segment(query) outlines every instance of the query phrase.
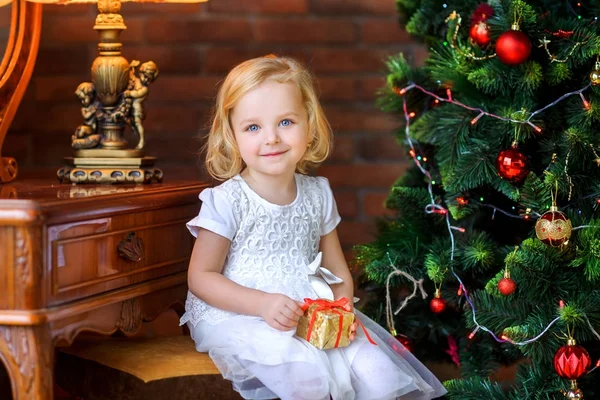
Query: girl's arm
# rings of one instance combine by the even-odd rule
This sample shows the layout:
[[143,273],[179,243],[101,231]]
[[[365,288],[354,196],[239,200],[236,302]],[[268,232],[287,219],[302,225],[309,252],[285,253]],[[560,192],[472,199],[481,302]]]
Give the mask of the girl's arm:
[[321,237],[320,244],[320,250],[323,254],[322,265],[329,270],[335,275],[342,279],[343,283],[330,285],[336,299],[343,297],[349,298],[351,305],[353,300],[354,286],[352,277],[347,264],[339,241],[336,228],[335,229],[326,235]]
[[188,273],[188,285],[191,292],[200,299],[215,307],[236,313],[261,317],[271,326],[280,330],[289,330],[297,325],[297,321],[302,312],[297,302],[282,294],[272,294],[242,286],[232,281],[221,274],[227,254],[231,244],[230,240],[205,229],[201,228],[198,233],[191,257]]

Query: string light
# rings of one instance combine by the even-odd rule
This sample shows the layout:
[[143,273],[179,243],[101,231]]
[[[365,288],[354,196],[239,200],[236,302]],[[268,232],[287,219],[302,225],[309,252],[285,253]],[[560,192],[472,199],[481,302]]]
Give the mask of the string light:
[[[409,152],[418,168],[428,179],[427,189],[429,194],[430,202],[425,208],[425,212],[429,214],[433,213],[444,214],[447,228],[449,235],[451,244],[450,261],[450,271],[457,280],[460,287],[464,288],[464,284],[459,275],[454,271],[453,264],[455,252],[455,238],[452,230],[460,230],[460,228],[456,227],[451,224],[449,214],[445,208],[437,204],[434,199],[432,183],[433,181],[430,172],[423,168],[419,160],[414,156],[416,153],[413,142],[410,136],[410,117],[407,108],[406,98],[403,95],[403,109],[405,117],[405,134],[407,142],[410,148]],[[464,296],[471,309],[472,319],[476,330],[480,329],[490,334],[497,342],[501,343],[508,342],[517,346],[523,346],[539,340],[561,317],[557,317],[551,321],[541,333],[531,339],[520,342],[516,342],[504,334],[499,337],[488,328],[483,325],[479,324],[477,320],[476,309],[465,288]],[[398,271],[392,263],[394,271],[388,277],[388,291],[386,299],[388,303],[386,310],[391,309],[389,294],[389,278]],[[438,98],[442,101],[443,99],[415,84],[411,84],[413,88],[417,88],[425,93]],[[393,317],[387,313],[388,315],[388,326],[393,327]],[[552,104],[555,104],[567,96],[564,95]],[[470,109],[474,109],[460,103],[451,101]],[[549,107],[547,106],[534,113],[536,114]],[[479,199],[483,202],[483,196]],[[503,211],[494,207],[495,210]],[[485,111],[479,109],[480,113]],[[586,90],[589,86],[580,91]],[[513,217],[519,218],[517,215]]]
[[590,109],[590,104],[586,99],[582,93],[579,93],[579,94],[581,98],[585,109],[588,110]]
[[[447,209],[435,203],[432,186],[435,182],[429,172],[421,165],[420,160],[415,157],[416,153],[410,134],[410,115],[407,110],[406,99],[403,95],[403,109],[406,121],[405,128],[405,136],[410,148],[409,153],[419,169],[428,179],[427,187],[431,203],[425,207],[425,212],[429,214],[433,213],[445,215],[445,219],[451,243],[450,262],[450,271],[459,283],[459,293],[463,292],[466,300],[470,307],[473,321],[475,328],[469,336],[470,340],[476,333],[480,329],[490,334],[499,343],[508,342],[516,346],[523,346],[539,340],[561,317],[556,317],[536,336],[530,339],[519,342],[513,340],[504,333],[499,337],[487,327],[478,323],[477,319],[476,310],[460,277],[454,270],[453,265],[455,250],[455,241],[453,230],[464,232],[464,228],[453,226],[450,222],[450,217]],[[444,99],[418,85],[412,83],[403,90],[398,90],[394,87],[394,92],[404,94],[409,90],[415,88],[441,102],[448,102],[469,110],[481,112],[477,119],[484,115],[508,122],[530,125],[540,133],[540,128],[531,123],[532,118],[546,109],[555,105],[566,98],[577,94],[583,97],[582,93],[592,85],[588,85],[577,91],[567,93],[545,107],[531,113],[525,121],[502,117],[485,111],[481,109],[468,106],[452,99],[450,90],[447,91],[448,99]],[[388,304],[385,311],[391,311],[391,300],[389,296],[389,279],[396,274],[403,273],[392,264],[393,271],[388,277],[386,286],[388,290],[386,298]],[[530,219],[531,209],[527,209],[524,217],[510,214],[494,206],[486,204],[480,204],[494,209],[494,215],[497,210],[509,217]],[[593,328],[586,315],[584,315],[592,332],[600,339],[600,335]],[[388,326],[395,331],[393,324],[393,317],[388,313]],[[407,303],[406,298],[404,303],[394,314],[398,313]],[[565,307],[562,299],[559,304],[561,308]],[[416,284],[412,295],[416,295],[416,290]],[[583,228],[588,226],[581,226],[573,229]],[[484,201],[482,196],[479,201]],[[600,198],[596,201],[600,204]],[[423,299],[427,294],[423,293]],[[414,278],[410,277],[415,283]]]
[[535,125],[529,121],[527,121],[527,124],[531,126],[537,133],[541,133],[542,129],[539,127]]
[[475,125],[479,120],[479,119],[485,115],[483,112],[481,113],[476,117],[471,120],[471,125]]
[[476,334],[480,327],[478,325],[468,336],[469,339],[472,340]]
[[588,225],[582,225],[578,226],[574,227],[573,226],[572,231],[586,228],[598,228],[598,226]]
[[594,367],[587,372],[587,374],[591,374],[593,371],[599,367],[600,367],[600,358],[596,363]]
[[514,344],[516,343],[506,335],[502,334],[504,335],[501,335],[501,339],[506,342],[508,342]]
[[[400,89],[394,86],[393,91],[397,94],[401,92],[403,94],[415,88],[427,95],[434,98],[439,101],[453,104],[467,110],[479,112],[479,115],[470,122],[473,125],[484,115],[500,120],[517,124],[526,124],[531,126],[536,132],[540,133],[542,129],[531,122],[533,117],[549,108],[554,106],[563,100],[574,95],[582,95],[582,93],[591,87],[591,83],[579,90],[567,93],[563,95],[553,102],[538,110],[531,112],[526,120],[518,120],[513,118],[503,117],[486,111],[477,107],[472,107],[452,99],[450,89],[446,90],[449,95],[447,99],[443,98],[428,90],[414,83],[410,83],[407,87]],[[405,116],[410,115],[405,112]]]
[[[494,213],[497,211],[511,218],[528,220],[531,218],[531,214],[532,212],[530,208],[527,208],[525,214],[521,216],[522,215],[515,215],[507,212],[493,205],[490,204],[475,202],[479,205],[483,207],[492,208]],[[541,214],[534,212],[533,213],[538,219],[541,215]]]

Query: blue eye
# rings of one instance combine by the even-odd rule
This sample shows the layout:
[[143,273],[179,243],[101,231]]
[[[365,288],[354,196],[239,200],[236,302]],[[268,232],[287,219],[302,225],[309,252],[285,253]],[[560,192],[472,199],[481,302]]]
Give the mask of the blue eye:
[[281,127],[282,126],[290,126],[292,123],[292,121],[288,119],[285,119],[280,122]]
[[258,125],[254,124],[251,125],[246,128],[246,130],[251,132],[255,132],[259,129]]

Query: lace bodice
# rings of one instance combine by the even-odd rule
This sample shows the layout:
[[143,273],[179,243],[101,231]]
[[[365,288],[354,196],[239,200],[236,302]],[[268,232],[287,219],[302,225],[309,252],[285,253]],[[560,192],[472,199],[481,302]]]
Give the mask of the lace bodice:
[[[301,302],[305,297],[315,298],[315,293],[308,279],[308,266],[318,254],[320,237],[332,231],[341,220],[327,179],[296,174],[297,195],[294,201],[287,205],[275,205],[262,198],[249,187],[239,175],[212,189],[206,189],[199,195],[203,203],[199,215],[186,224],[195,237],[200,227],[207,229],[231,240],[231,246],[225,261],[223,275],[241,285],[271,293],[282,293]],[[188,291],[186,303],[186,312],[181,319],[181,325],[189,321],[195,326],[201,320],[215,325],[237,314],[212,307]]]

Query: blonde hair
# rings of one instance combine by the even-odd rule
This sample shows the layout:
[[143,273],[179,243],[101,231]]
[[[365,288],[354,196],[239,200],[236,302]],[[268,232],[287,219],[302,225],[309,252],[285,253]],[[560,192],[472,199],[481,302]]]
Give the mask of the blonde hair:
[[273,80],[280,83],[293,82],[299,87],[302,97],[302,102],[308,118],[309,140],[309,145],[303,158],[297,165],[297,171],[304,174],[327,158],[331,150],[332,144],[332,138],[331,129],[320,104],[314,87],[312,75],[297,61],[291,58],[271,55],[263,57],[250,59],[234,67],[226,77],[217,95],[213,121],[204,150],[206,154],[205,166],[208,172],[212,177],[221,180],[226,180],[241,172],[245,166],[240,154],[230,120],[232,110],[243,96],[258,85],[268,80]]

